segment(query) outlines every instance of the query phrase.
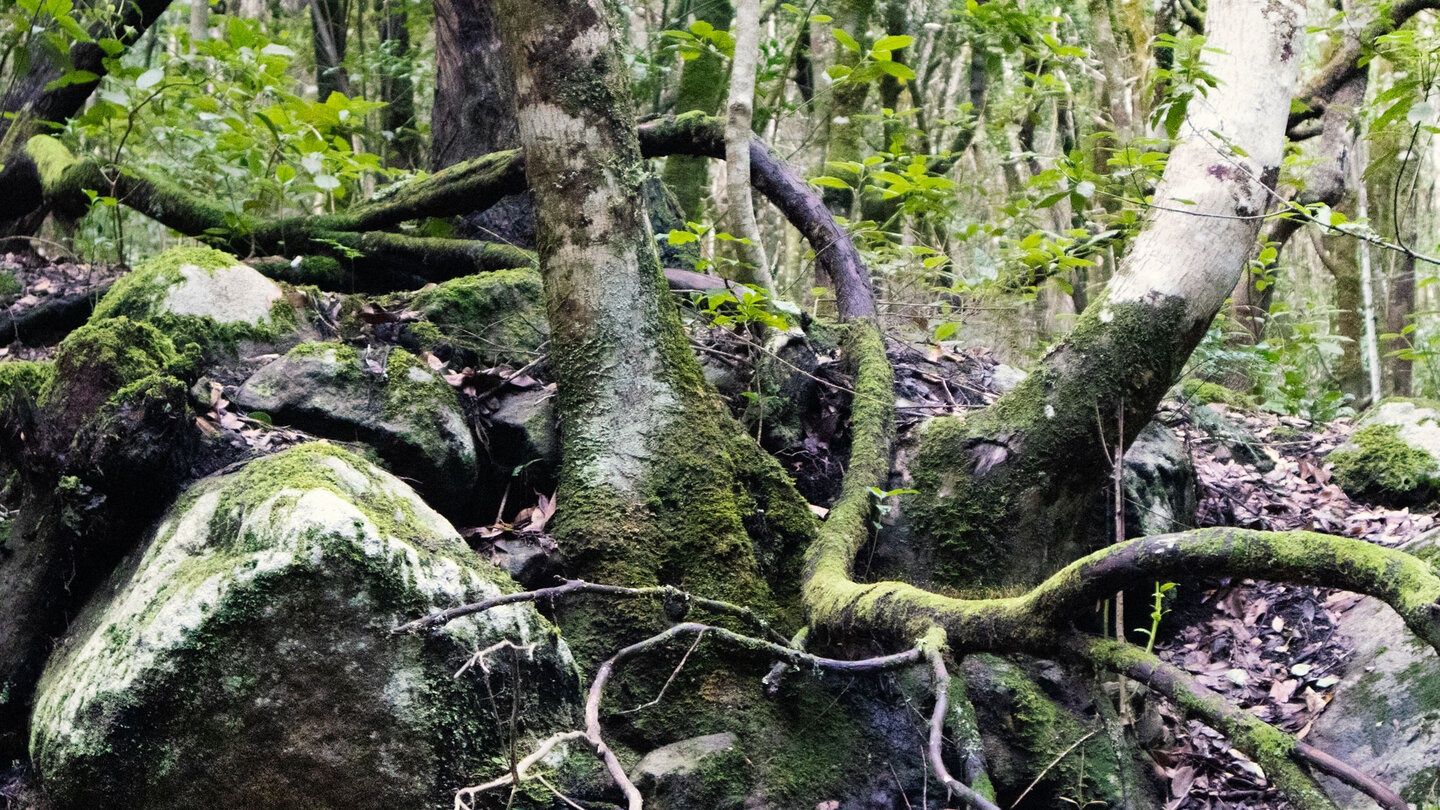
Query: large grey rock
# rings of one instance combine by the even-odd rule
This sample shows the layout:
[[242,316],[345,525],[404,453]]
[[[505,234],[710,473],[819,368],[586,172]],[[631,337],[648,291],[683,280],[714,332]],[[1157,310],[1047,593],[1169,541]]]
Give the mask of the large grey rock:
[[[529,605],[514,605],[459,620],[428,636],[392,636],[391,627],[432,610],[496,595],[515,586],[488,564],[476,562],[454,529],[397,479],[351,454],[314,442],[253,462],[236,473],[202,481],[187,492],[162,520],[151,539],[93,599],[52,657],[39,687],[32,717],[31,755],[55,808],[413,808],[450,806],[453,790],[480,775],[497,775],[512,732],[532,740],[578,723],[578,677],[568,651],[550,626]],[[488,698],[492,691],[509,706],[513,689],[520,703],[518,729],[498,726]],[[520,655],[503,648],[459,678],[454,676],[475,652],[507,639],[521,647]]]
[[476,480],[476,447],[455,390],[411,354],[401,349],[373,353],[338,343],[303,344],[258,371],[238,389],[234,401],[244,409],[265,411],[278,423],[291,424],[329,438],[363,441],[372,445],[396,473],[412,480],[440,508],[468,496]]
[[[1388,605],[1367,597],[1339,616],[1338,630],[1349,639],[1352,653],[1330,707],[1316,720],[1308,742],[1388,784],[1415,808],[1440,807],[1440,663],[1434,650],[1416,638]],[[1336,781],[1324,779],[1326,789],[1344,810],[1371,810],[1375,803]],[[1436,564],[1440,562],[1440,535],[1430,534],[1406,549]]]

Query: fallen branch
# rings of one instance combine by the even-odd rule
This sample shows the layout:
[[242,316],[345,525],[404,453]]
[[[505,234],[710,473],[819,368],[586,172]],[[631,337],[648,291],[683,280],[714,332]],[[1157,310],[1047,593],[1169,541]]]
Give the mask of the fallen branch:
[[1069,654],[1141,683],[1169,700],[1184,711],[1226,735],[1235,746],[1258,763],[1267,775],[1297,804],[1305,808],[1334,808],[1334,804],[1310,775],[1296,763],[1304,763],[1333,776],[1373,799],[1385,810],[1408,810],[1408,804],[1388,787],[1351,766],[1302,742],[1229,703],[1226,699],[1196,682],[1181,670],[1133,645],[1105,638],[1065,645]]

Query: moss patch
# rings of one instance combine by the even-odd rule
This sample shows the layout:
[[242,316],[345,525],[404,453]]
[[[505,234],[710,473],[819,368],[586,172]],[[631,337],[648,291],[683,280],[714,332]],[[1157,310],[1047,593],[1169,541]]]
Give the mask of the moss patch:
[[1334,476],[1342,488],[1354,497],[1394,506],[1419,506],[1432,503],[1440,493],[1440,465],[1428,452],[1407,444],[1399,435],[1399,428],[1394,425],[1373,425],[1357,430],[1351,437],[1350,444],[1331,453],[1329,459],[1334,466]]
[[1180,388],[1182,398],[1188,402],[1200,405],[1215,404],[1222,404],[1241,410],[1250,410],[1255,408],[1255,404],[1249,396],[1217,383],[1193,378],[1188,378],[1182,381]]
[[415,325],[410,328],[410,335],[431,352],[445,346],[474,354],[478,361],[527,363],[538,355],[540,344],[548,338],[542,285],[539,273],[531,269],[510,269],[452,279],[416,294],[410,304],[425,317],[427,326]]

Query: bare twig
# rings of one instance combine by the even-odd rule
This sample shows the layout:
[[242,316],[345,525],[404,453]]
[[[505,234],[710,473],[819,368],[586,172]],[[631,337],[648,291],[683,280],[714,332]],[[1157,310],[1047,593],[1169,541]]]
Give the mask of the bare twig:
[[930,719],[930,727],[927,754],[930,766],[934,769],[937,779],[953,794],[959,796],[977,810],[999,810],[998,806],[969,786],[961,782],[950,774],[943,760],[943,731],[945,717],[949,707],[949,692],[950,680],[941,649],[928,650],[926,655],[930,662],[934,678],[935,707]]
[[1098,732],[1092,730],[1078,739],[1065,750],[1055,757],[1035,778],[1020,795],[1012,805],[1012,808],[1017,807],[1029,792],[1039,783],[1044,776],[1077,747]]
[[[535,750],[516,765],[515,772],[522,779],[527,776],[528,769],[547,756],[559,744],[574,740],[584,739],[586,735],[583,731],[573,730],[553,735],[540,743]],[[455,810],[473,810],[476,796],[481,793],[514,784],[514,774],[509,773],[483,784],[460,789],[456,794],[454,802]]]
[[567,580],[562,585],[505,595],[436,612],[393,629],[394,634],[414,633],[439,627],[455,619],[510,604],[545,601],[585,594],[598,594],[629,598],[664,597],[668,600],[676,599],[716,614],[735,616],[751,623],[779,646],[788,647],[789,641],[751,609],[731,603],[695,596],[670,586],[657,586],[633,588],[585,582],[581,580]]

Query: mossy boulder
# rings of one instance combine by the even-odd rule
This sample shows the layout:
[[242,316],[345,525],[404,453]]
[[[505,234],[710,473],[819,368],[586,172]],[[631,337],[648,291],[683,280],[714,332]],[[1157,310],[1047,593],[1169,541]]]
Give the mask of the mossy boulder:
[[272,343],[295,330],[299,320],[287,289],[229,254],[206,247],[173,248],[139,265],[117,281],[96,306],[91,322],[122,316],[155,324],[179,346],[193,342],[207,350],[234,347],[239,340]]
[[411,325],[408,331],[414,347],[429,350],[446,359],[455,359],[457,365],[479,366],[502,362],[523,366],[540,355],[540,347],[548,338],[543,289],[538,271],[531,269],[512,269],[461,277],[424,289],[415,295],[409,306],[424,316],[424,320]]
[[[332,446],[312,442],[251,463],[237,472],[199,482],[184,494],[161,521],[150,539],[95,596],[51,657],[33,705],[31,759],[55,808],[435,808],[451,806],[454,788],[500,770],[512,734],[523,751],[534,739],[578,724],[579,680],[568,650],[551,626],[526,604],[459,619],[426,636],[393,636],[390,628],[435,609],[494,596],[515,587],[504,575],[473,557],[453,528],[393,475]],[[457,678],[456,674],[476,652],[508,639],[520,650],[501,649]],[[507,708],[517,701],[517,725],[497,721],[490,694]]]
[[[1338,615],[1337,629],[1347,640],[1351,653],[1329,708],[1317,719],[1307,742],[1391,786],[1414,808],[1440,807],[1440,670],[1435,651],[1415,637],[1388,605],[1367,597]],[[1337,781],[1321,778],[1326,789],[1343,810],[1373,809],[1373,802]],[[1404,549],[1440,565],[1440,536],[1432,532]]]
[[262,368],[239,388],[233,400],[243,408],[266,412],[279,424],[290,424],[326,437],[370,443],[396,473],[417,482],[419,489],[444,511],[450,502],[466,499],[475,485],[477,457],[474,439],[455,390],[427,366],[405,350],[361,350],[339,343],[304,343]]
[[1329,455],[1336,482],[1354,498],[1392,506],[1424,506],[1440,499],[1440,402],[1393,398],[1384,400],[1361,416],[1350,439]]

